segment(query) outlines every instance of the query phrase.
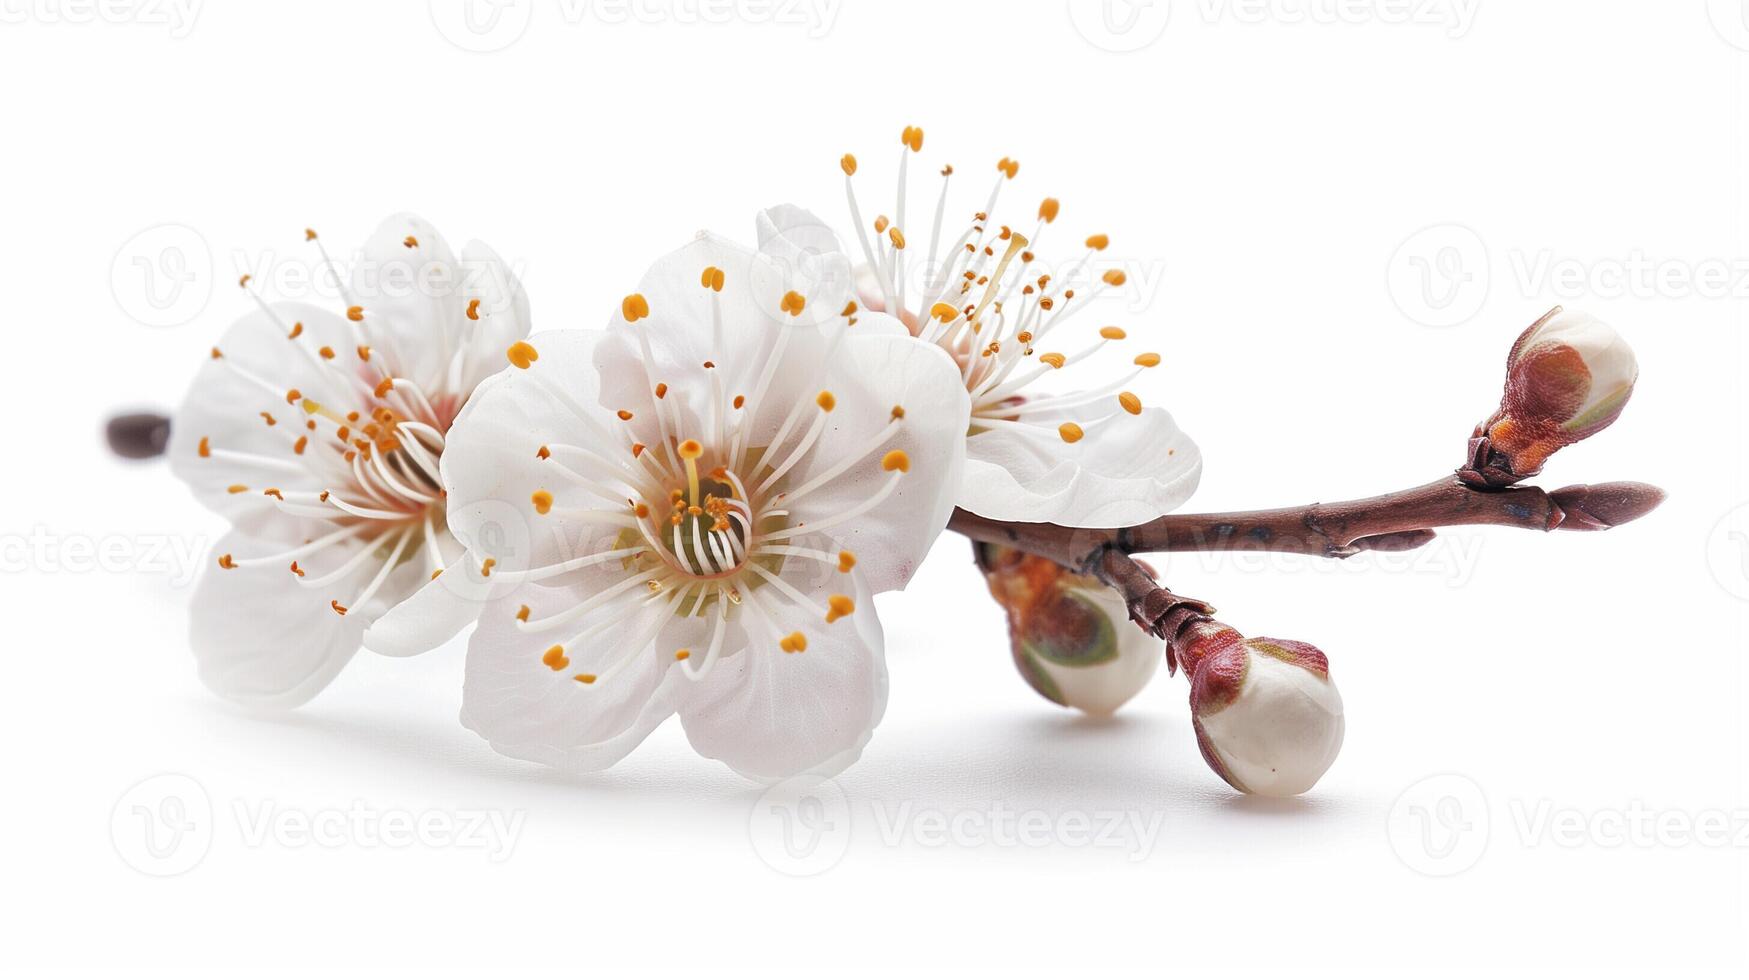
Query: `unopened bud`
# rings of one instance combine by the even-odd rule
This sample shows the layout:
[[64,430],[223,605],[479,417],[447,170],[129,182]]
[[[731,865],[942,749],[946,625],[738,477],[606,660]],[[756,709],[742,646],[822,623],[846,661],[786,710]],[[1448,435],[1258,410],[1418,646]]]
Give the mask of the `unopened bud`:
[[1637,363],[1631,348],[1611,327],[1591,315],[1556,308],[1525,330],[1509,353],[1507,378],[1501,405],[1472,435],[1469,461],[1458,473],[1468,481],[1503,487],[1538,474],[1548,457],[1561,448],[1591,436],[1614,422],[1630,397],[1637,377]]
[[1311,645],[1295,641],[1241,637],[1237,632],[1210,622],[1200,636],[1192,635],[1180,654],[1191,680],[1190,704],[1199,746],[1207,763],[1238,791],[1267,796],[1293,796],[1311,789],[1336,758],[1344,738],[1343,700],[1329,676],[1327,657]]
[[1131,624],[1125,603],[1115,591],[1092,578],[1080,575],[1046,559],[998,546],[980,545],[978,555],[992,594],[1008,613],[1012,653],[1017,669],[1030,686],[1047,700],[1097,716],[1110,715],[1145,687],[1162,661],[1161,641]]

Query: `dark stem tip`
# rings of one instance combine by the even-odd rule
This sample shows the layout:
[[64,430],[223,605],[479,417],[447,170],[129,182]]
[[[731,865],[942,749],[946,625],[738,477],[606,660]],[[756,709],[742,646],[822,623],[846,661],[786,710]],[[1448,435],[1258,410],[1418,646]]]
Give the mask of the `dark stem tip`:
[[1570,530],[1604,530],[1633,521],[1649,513],[1663,502],[1667,495],[1662,489],[1648,484],[1633,482],[1614,482],[1566,487],[1550,492],[1549,497],[1561,510],[1563,516],[1557,528]]
[[108,447],[118,456],[129,459],[149,459],[164,455],[170,434],[170,417],[150,411],[112,416],[106,423],[105,434]]

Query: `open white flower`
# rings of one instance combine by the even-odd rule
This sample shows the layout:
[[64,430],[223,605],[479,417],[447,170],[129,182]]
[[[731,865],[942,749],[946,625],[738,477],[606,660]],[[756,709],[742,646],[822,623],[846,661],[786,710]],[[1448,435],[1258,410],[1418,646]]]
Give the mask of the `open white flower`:
[[[859,268],[866,306],[896,313],[915,336],[942,347],[954,358],[972,402],[967,467],[958,505],[991,519],[1093,526],[1135,523],[1156,517],[1189,499],[1201,474],[1200,452],[1163,409],[1146,406],[1128,387],[1137,374],[1161,362],[1158,352],[1129,353],[1129,371],[1077,391],[1046,391],[1058,371],[1069,371],[1128,334],[1123,328],[1107,324],[1076,340],[1065,324],[1102,292],[1126,285],[1126,274],[1116,267],[1102,272],[1083,296],[1074,285],[1091,271],[1110,240],[1102,233],[1086,237],[1084,254],[1056,276],[1038,271],[1035,252],[1060,209],[1057,199],[1044,199],[1030,235],[995,220],[1002,186],[1018,174],[1018,164],[1004,157],[986,203],[957,234],[942,234],[953,167],[945,167],[927,238],[907,221],[907,172],[910,156],[922,150],[923,132],[910,126],[903,132],[895,210],[866,225],[852,185],[858,162],[849,154],[842,159],[850,210],[865,264]],[[814,256],[819,265],[839,265],[824,257],[837,241],[816,217],[796,207],[771,208],[761,219],[761,248]]]
[[885,708],[884,642],[870,595],[903,586],[947,521],[961,477],[968,400],[952,361],[883,315],[858,312],[846,278],[803,269],[707,236],[658,261],[607,330],[544,333],[510,349],[514,369],[484,383],[459,420],[442,463],[453,530],[470,552],[437,581],[484,607],[468,653],[462,722],[506,754],[580,772],[609,767],[675,712],[696,750],[756,779],[834,773],[856,759]]
[[[322,689],[363,644],[383,654],[410,655],[438,645],[466,625],[465,610],[406,615],[394,611],[461,551],[447,531],[439,470],[449,428],[481,379],[503,367],[503,350],[528,332],[527,298],[505,264],[481,242],[469,243],[458,258],[432,227],[410,214],[386,219],[361,251],[341,291],[342,313],[304,303],[268,302],[241,279],[260,309],[235,323],[212,352],[175,419],[169,453],[174,471],[231,524],[192,600],[191,641],[204,683],[231,699],[270,706],[298,705]],[[342,278],[313,231],[305,232],[337,284]]]

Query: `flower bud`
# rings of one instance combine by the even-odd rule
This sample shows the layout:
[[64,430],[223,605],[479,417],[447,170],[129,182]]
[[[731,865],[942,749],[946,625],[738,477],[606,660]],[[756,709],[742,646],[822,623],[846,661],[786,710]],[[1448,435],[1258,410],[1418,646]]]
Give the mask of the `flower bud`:
[[1206,761],[1225,781],[1242,792],[1268,796],[1293,796],[1310,790],[1337,757],[1344,736],[1343,700],[1329,676],[1326,656],[1311,645],[1295,641],[1245,637],[1220,624],[1208,623],[1192,627],[1182,656],[1191,680],[1190,704],[1199,746]]
[[1097,580],[1076,574],[1049,560],[1007,548],[979,544],[978,556],[993,597],[1007,610],[1013,659],[1024,680],[1045,699],[1097,716],[1109,716],[1146,686],[1162,661],[1161,641],[1133,625],[1121,596]]
[[1637,363],[1631,348],[1611,327],[1591,315],[1556,308],[1522,333],[1509,354],[1505,390],[1499,409],[1476,429],[1471,440],[1469,463],[1458,472],[1467,480],[1501,487],[1538,474],[1550,454],[1606,428],[1617,418],[1630,397],[1637,375]]

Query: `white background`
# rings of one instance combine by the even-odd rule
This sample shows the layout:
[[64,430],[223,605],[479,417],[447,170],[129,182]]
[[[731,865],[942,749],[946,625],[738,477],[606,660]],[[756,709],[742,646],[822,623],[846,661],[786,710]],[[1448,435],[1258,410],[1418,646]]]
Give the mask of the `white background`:
[[[468,34],[458,1],[201,4],[0,0],[0,268],[5,270],[3,553],[3,972],[241,976],[245,972],[832,974],[946,969],[1028,974],[1743,975],[1746,954],[1745,603],[1744,295],[1745,78],[1749,32],[1737,2],[1177,0],[1138,4],[843,0],[830,6],[521,0],[486,34]],[[1034,696],[1010,667],[1002,624],[958,539],[945,537],[908,592],[882,598],[894,692],[885,724],[819,811],[791,814],[816,848],[791,862],[761,793],[664,730],[609,774],[577,779],[498,757],[456,722],[463,644],[405,663],[364,655],[325,694],[290,716],[262,719],[231,709],[199,687],[184,640],[189,579],[218,528],[163,468],[106,460],[99,423],[115,406],[174,404],[216,335],[249,305],[232,284],[242,270],[310,270],[301,229],[353,244],[391,210],[416,209],[456,239],[485,238],[522,271],[539,329],[600,326],[649,261],[704,226],[750,239],[755,208],[789,199],[845,221],[838,155],[858,152],[865,192],[885,192],[906,123],[925,127],[927,163],[954,162],[971,209],[998,156],[1020,159],[1016,225],[1045,193],[1062,198],[1059,243],[1104,230],[1137,288],[1105,312],[1166,355],[1140,393],[1172,410],[1203,447],[1207,470],[1193,510],[1280,505],[1393,490],[1448,472],[1496,398],[1507,344],[1557,301],[1603,315],[1638,348],[1643,378],[1619,424],[1553,460],[1543,485],[1640,478],[1668,488],[1669,503],[1644,521],[1600,536],[1458,529],[1413,561],[1172,557],[1163,577],[1248,632],[1305,639],[1328,651],[1349,711],[1344,755],[1312,794],[1288,803],[1238,798],[1197,757],[1181,679],[1163,675],[1111,724],[1082,721]],[[493,815],[515,826],[494,852],[447,831],[388,847],[351,810],[415,820]],[[1129,822],[1102,846],[1079,835],[1115,816]]]

